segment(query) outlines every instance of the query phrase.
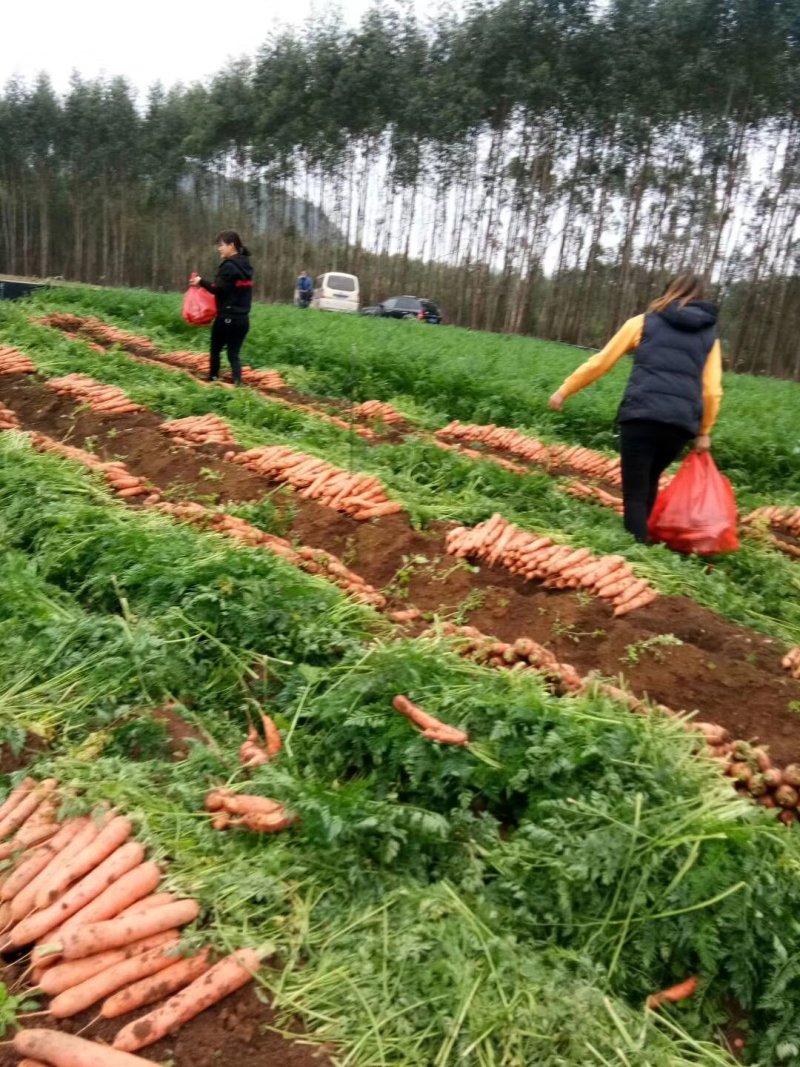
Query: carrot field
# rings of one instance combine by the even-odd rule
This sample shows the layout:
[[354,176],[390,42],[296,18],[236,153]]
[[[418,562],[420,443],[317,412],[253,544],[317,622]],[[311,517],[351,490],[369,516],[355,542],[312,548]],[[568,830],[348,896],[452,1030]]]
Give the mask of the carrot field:
[[[800,825],[800,557],[800,386],[791,382],[729,375],[713,453],[738,494],[741,551],[700,559],[637,544],[621,529],[619,469],[610,430],[627,369],[624,365],[555,414],[546,399],[586,352],[535,340],[262,305],[254,308],[243,388],[203,382],[206,333],[181,322],[179,296],[66,286],[0,306],[0,941],[0,1033],[10,1040],[20,1025],[54,1031],[35,1040],[54,1043],[70,1035],[176,1067],[211,1067],[222,1055],[292,1067],[614,1067],[800,1063]],[[78,980],[100,955],[158,937],[115,977],[101,959],[92,979]],[[36,1055],[22,1040],[0,1047],[0,1067]],[[155,997],[132,1007],[126,989],[149,974]],[[182,987],[165,1020],[144,1016]],[[197,1000],[212,964],[219,997]]]

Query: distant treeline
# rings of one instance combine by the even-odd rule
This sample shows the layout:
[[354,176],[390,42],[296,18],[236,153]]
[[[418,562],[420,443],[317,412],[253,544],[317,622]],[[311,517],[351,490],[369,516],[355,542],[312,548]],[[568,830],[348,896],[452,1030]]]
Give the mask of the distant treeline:
[[690,264],[716,280],[729,366],[800,378],[800,6],[797,0],[611,0],[600,7],[592,0],[477,0],[460,16],[441,14],[424,23],[379,4],[352,30],[326,20],[269,39],[253,59],[229,66],[207,85],[153,87],[142,105],[124,79],[74,80],[68,92],[57,96],[44,75],[33,85],[11,81],[0,96],[0,271],[158,288],[181,288],[190,267],[210,268],[214,229],[234,225],[252,242],[261,299],[289,299],[297,270],[344,269],[360,274],[365,302],[407,291],[438,300],[452,323],[595,345],[645,303],[670,272]]

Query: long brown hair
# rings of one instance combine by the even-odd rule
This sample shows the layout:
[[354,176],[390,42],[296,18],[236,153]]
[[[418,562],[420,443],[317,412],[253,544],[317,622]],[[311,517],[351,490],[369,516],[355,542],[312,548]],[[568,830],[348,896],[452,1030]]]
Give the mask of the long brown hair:
[[698,274],[687,272],[676,276],[672,278],[663,294],[651,302],[648,310],[652,312],[661,312],[672,303],[676,301],[682,306],[691,301],[703,298],[705,287],[704,279]]

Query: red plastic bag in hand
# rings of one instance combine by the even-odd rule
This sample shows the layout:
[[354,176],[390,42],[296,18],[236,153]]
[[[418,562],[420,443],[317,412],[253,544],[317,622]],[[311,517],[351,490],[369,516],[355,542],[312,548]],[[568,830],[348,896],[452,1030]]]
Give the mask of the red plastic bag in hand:
[[665,543],[675,551],[704,555],[738,550],[736,501],[729,481],[719,472],[709,452],[701,453],[693,451],[687,455],[673,480],[658,496],[648,522],[648,533],[651,540]]
[[182,311],[182,317],[188,324],[199,326],[206,325],[213,321],[216,315],[216,301],[214,296],[206,290],[198,286],[190,286],[184,297]]

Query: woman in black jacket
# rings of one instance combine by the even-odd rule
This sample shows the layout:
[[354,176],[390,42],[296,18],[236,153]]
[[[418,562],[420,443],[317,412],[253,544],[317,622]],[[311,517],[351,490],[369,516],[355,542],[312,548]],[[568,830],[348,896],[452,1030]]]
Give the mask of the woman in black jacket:
[[629,319],[601,352],[591,357],[571,375],[549,399],[549,408],[559,410],[567,398],[608,372],[625,353],[633,352],[633,368],[618,412],[625,528],[639,541],[646,542],[648,519],[656,498],[660,476],[693,438],[696,451],[707,451],[710,447],[710,433],[718,413],[722,396],[722,365],[720,344],[716,334],[717,306],[704,300],[703,279],[692,272],[674,277],[662,296],[651,302],[648,312]]
[[201,277],[195,277],[192,284],[201,286],[216,297],[217,313],[212,326],[210,342],[210,363],[208,381],[219,380],[222,350],[226,348],[234,385],[241,385],[241,364],[239,355],[250,325],[249,318],[252,303],[253,273],[248,251],[237,232],[227,229],[217,235],[215,242],[221,261],[213,284]]

